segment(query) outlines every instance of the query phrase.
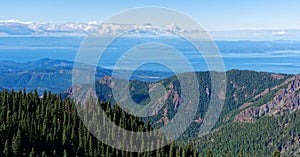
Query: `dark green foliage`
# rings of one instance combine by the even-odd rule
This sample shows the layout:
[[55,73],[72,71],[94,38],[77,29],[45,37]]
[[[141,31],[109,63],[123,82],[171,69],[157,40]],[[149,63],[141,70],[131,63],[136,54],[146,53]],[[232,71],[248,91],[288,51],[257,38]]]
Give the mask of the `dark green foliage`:
[[150,99],[149,94],[148,96],[149,83],[136,80],[132,80],[129,85],[129,89],[131,89],[130,91],[130,95],[135,102],[142,105],[145,104],[149,103]]
[[3,151],[3,153],[6,157],[7,156],[9,155],[9,151],[8,140],[6,140],[5,143]]
[[195,145],[199,150],[201,152],[205,152],[208,150],[212,150],[214,154],[223,155],[230,152],[234,156],[239,156],[243,153],[243,156],[269,156],[272,154],[276,156],[280,156],[280,151],[288,156],[291,156],[290,152],[295,152],[295,153],[299,151],[299,146],[296,141],[299,139],[300,131],[300,112],[294,112],[290,114],[285,114],[276,118],[272,117],[264,117],[257,120],[253,123],[232,123],[222,127],[203,137],[194,139]]
[[32,147],[32,149],[29,155],[29,157],[33,157],[36,156],[35,153],[34,147]]
[[[181,156],[198,156],[198,153],[193,149],[191,145],[178,147],[174,142],[170,145],[151,152],[133,153],[114,149],[97,140],[85,127],[77,114],[76,108],[74,103],[68,99],[63,100],[60,96],[45,92],[42,99],[39,98],[37,92],[26,93],[21,91],[17,92],[4,90],[4,91],[0,92],[0,138],[0,156],[140,156],[144,157],[155,156],[173,156],[177,153]],[[123,111],[116,105],[112,105],[109,103],[100,103],[99,105],[105,110],[108,117],[116,124],[128,130],[137,131],[143,131],[152,130],[149,122],[145,123],[137,118]]]
[[272,155],[272,157],[280,157],[280,152],[277,150],[275,150]]
[[12,153],[16,156],[22,155],[21,154],[22,143],[21,138],[21,132],[18,128],[17,134],[13,136],[11,148],[12,148]]

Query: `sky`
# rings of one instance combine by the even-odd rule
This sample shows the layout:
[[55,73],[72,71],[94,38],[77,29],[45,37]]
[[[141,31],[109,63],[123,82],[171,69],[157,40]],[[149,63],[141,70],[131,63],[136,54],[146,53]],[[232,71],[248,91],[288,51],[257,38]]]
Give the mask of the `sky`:
[[28,21],[40,23],[55,23],[78,22],[83,22],[96,21],[100,22],[113,15],[121,11],[133,8],[147,6],[156,6],[169,8],[177,10],[191,17],[203,26],[207,30],[242,30],[281,29],[300,29],[300,0],[234,0],[195,0],[191,1],[173,0],[114,0],[110,1],[90,0],[86,1],[80,0],[51,0],[46,1],[42,0],[28,0],[24,1],[14,0],[9,1],[1,1],[0,12],[0,20],[17,19],[23,21]]

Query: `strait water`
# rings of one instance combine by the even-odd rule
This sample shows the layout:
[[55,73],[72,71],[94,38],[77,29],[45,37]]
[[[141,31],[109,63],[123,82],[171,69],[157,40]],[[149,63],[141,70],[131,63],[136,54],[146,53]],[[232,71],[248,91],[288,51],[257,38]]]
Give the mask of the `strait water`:
[[[220,51],[224,64],[225,70],[238,69],[282,73],[296,74],[300,73],[300,42],[292,41],[217,41],[216,43]],[[55,38],[45,37],[43,38],[0,38],[0,60],[10,60],[18,62],[24,62],[35,61],[44,58],[49,58],[53,59],[74,61],[78,50],[83,39],[83,38],[66,37],[64,38]],[[106,68],[113,68],[118,59],[123,55],[128,48],[141,43],[141,40],[131,39],[130,42],[121,41],[117,41],[107,49],[99,62],[99,66]],[[165,40],[159,40],[159,42],[176,47],[188,60],[196,71],[206,71],[208,69],[204,60],[198,52],[193,49],[189,49],[187,44],[181,41]],[[150,63],[139,68],[143,70],[162,71],[168,71],[169,69],[161,65]],[[169,56],[170,60],[174,59],[178,56]],[[172,63],[180,68],[180,63]],[[159,51],[152,54],[155,56],[159,55]]]

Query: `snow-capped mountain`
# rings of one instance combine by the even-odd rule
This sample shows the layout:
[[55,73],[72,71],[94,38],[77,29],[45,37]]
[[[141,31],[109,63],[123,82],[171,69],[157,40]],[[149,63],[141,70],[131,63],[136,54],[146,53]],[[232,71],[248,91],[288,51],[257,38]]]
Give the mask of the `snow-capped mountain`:
[[109,36],[118,34],[126,31],[125,35],[128,36],[172,36],[177,33],[181,33],[187,31],[175,25],[171,25],[160,27],[152,26],[151,24],[139,25],[112,24],[105,24],[107,23],[101,24],[96,22],[80,23],[74,23],[52,24],[54,23],[40,24],[31,22],[27,22],[16,20],[6,20],[4,21],[0,21],[0,36],[82,36],[86,35],[91,32],[101,36]]
[[[0,37],[33,37],[56,36],[85,36],[90,33],[93,33],[99,36],[111,36],[120,35],[120,33],[124,33],[123,36],[146,37],[177,36],[176,34],[182,34],[190,36],[201,33],[203,33],[203,30],[196,30],[184,29],[174,24],[172,24],[165,26],[154,26],[150,24],[139,25],[129,24],[119,24],[99,23],[95,21],[91,22],[83,23],[65,23],[59,24],[49,23],[43,24],[31,22],[27,22],[16,20],[5,20],[0,22]],[[300,29],[289,29],[287,30],[234,30],[212,31],[208,31],[214,40],[296,40],[300,41]]]

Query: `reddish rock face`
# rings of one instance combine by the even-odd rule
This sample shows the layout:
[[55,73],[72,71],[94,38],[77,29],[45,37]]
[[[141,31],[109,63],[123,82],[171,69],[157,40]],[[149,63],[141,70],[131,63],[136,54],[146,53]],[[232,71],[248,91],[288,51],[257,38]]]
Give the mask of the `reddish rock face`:
[[271,74],[272,77],[276,79],[280,79],[278,80],[285,78],[285,76],[280,74]]
[[115,87],[114,86],[114,83],[112,77],[108,76],[105,76],[99,80],[99,83],[103,85],[105,85],[111,88]]
[[[297,110],[300,110],[300,95],[298,90],[300,90],[300,75],[296,75],[291,78],[286,84],[288,84],[286,88],[279,89],[274,98],[265,104],[262,105],[258,107],[253,107],[247,108],[251,103],[252,102],[246,103],[239,109],[243,109],[246,108],[246,109],[240,112],[234,119],[234,121],[245,122],[251,122],[255,120],[255,118],[257,118],[261,117],[265,115],[274,116],[287,112],[288,113],[293,112]],[[268,90],[265,90],[261,95],[260,93],[260,97],[266,94]],[[270,91],[269,89],[268,92]]]

